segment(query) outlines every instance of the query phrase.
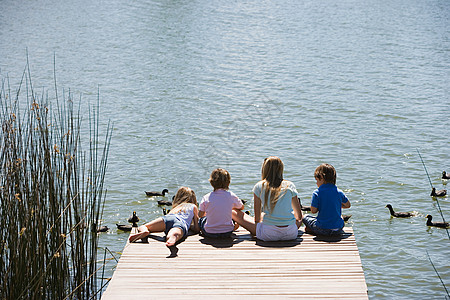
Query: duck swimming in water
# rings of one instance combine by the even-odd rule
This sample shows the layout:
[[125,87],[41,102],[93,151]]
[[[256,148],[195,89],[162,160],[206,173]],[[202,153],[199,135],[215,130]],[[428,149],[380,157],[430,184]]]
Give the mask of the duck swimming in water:
[[449,228],[449,223],[447,222],[432,222],[432,216],[430,215],[428,215],[426,216],[427,220],[426,225],[429,226],[431,226],[443,228]]
[[450,175],[448,172],[447,174],[445,170],[444,172],[443,170],[441,179],[447,180],[450,179]]
[[132,225],[126,225],[120,224],[116,224],[116,225],[119,230],[126,231],[131,231],[132,229]]
[[386,207],[389,209],[391,216],[396,217],[404,218],[411,217],[414,215],[413,213],[409,212],[395,212],[392,207],[391,204],[387,204]]
[[446,196],[447,192],[445,189],[436,191],[436,190],[433,186],[432,189],[430,196],[435,197],[442,197]]
[[134,227],[138,227],[137,224],[138,221],[139,223],[139,218],[137,216],[135,210],[133,213],[133,216],[128,219],[128,222],[133,224],[131,225]]
[[157,192],[147,192],[147,191],[145,192],[148,197],[158,196],[162,196],[164,197],[166,193],[170,192],[167,190],[169,189],[163,189],[161,193]]
[[300,204],[301,210],[304,211],[311,211],[311,207],[309,206],[304,206]]
[[342,217],[344,221],[345,222],[346,222],[350,219],[352,215],[342,215]]
[[447,183],[450,179],[450,173],[446,173],[446,171],[443,171],[442,173],[441,180],[444,186],[445,185],[447,184]]
[[303,206],[301,203],[300,198],[298,198],[298,199],[300,206],[301,210],[304,211],[311,211],[311,207],[309,206]]
[[157,201],[158,205],[161,205],[172,206],[172,202],[167,200],[159,200]]
[[99,226],[97,229],[98,234],[100,232],[106,232],[110,229],[106,226]]

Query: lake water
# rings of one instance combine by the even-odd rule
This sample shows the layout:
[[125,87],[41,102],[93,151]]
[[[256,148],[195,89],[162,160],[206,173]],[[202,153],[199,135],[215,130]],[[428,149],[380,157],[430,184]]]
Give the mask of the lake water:
[[[425,226],[425,215],[430,214],[440,221],[436,199],[429,197],[430,185],[416,149],[420,150],[434,186],[443,188],[440,176],[443,170],[450,172],[450,93],[450,4],[449,0],[289,1],[150,1],[86,1],[24,1],[0,0],[0,75],[9,77],[12,87],[16,87],[26,63],[27,51],[35,87],[53,88],[53,59],[55,55],[58,86],[83,99],[83,103],[95,103],[99,87],[102,122],[106,124],[110,119],[114,126],[105,185],[108,190],[103,220],[112,230],[101,235],[100,246],[107,247],[119,257],[129,235],[115,230],[115,223],[126,223],[134,209],[143,222],[163,215],[154,198],[146,198],[144,191],[170,189],[169,198],[183,185],[193,188],[199,198],[211,190],[208,180],[209,173],[218,166],[228,169],[232,177],[231,189],[243,199],[251,200],[253,186],[259,179],[262,160],[269,155],[278,155],[285,164],[285,178],[294,182],[304,204],[308,204],[315,185],[313,174],[315,167],[324,161],[333,164],[338,172],[337,185],[347,193],[353,207],[345,212],[353,215],[347,226],[353,226],[371,299],[427,298],[442,299],[447,295],[427,256],[427,250],[446,287],[450,288],[449,237],[446,230]],[[408,219],[392,219],[385,206],[389,202],[399,211],[416,211],[418,216]],[[438,200],[445,218],[450,221],[449,197]],[[107,276],[111,277],[115,261],[108,263]]]

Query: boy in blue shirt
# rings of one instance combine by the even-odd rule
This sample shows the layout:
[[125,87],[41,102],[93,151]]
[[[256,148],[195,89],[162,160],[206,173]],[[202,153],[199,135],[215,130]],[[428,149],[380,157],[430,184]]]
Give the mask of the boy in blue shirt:
[[306,215],[302,220],[305,225],[305,232],[315,235],[324,235],[328,236],[335,235],[340,235],[344,226],[344,222],[341,216],[341,208],[349,208],[351,205],[346,195],[341,190],[336,187],[336,170],[331,164],[322,164],[316,168],[314,175],[318,188],[313,192],[311,204],[311,213],[318,213],[317,217]]

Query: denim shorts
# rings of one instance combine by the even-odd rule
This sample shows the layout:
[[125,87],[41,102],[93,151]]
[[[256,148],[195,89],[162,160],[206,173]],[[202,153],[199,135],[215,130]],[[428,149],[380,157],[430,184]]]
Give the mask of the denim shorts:
[[303,217],[302,222],[310,229],[311,229],[313,235],[332,236],[341,235],[343,232],[342,228],[334,229],[327,229],[321,228],[316,225],[317,219],[315,216],[307,215]]
[[233,231],[222,233],[209,233],[205,231],[204,227],[206,223],[206,217],[201,217],[198,222],[201,232],[204,237],[215,238],[229,238],[231,235]]
[[175,227],[180,228],[183,232],[183,237],[186,237],[188,232],[188,227],[187,229],[185,223],[180,220],[173,214],[169,214],[162,216],[162,218],[164,220],[165,226],[165,234],[167,235],[170,230],[171,229]]
[[298,234],[298,228],[296,224],[292,224],[287,226],[281,227],[273,225],[266,224],[261,222],[256,224],[256,237],[261,240],[266,241],[274,241],[293,240],[297,238]]

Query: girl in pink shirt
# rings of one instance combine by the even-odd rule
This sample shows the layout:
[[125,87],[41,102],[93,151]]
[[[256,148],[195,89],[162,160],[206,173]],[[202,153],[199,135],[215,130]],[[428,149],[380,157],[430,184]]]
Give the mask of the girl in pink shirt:
[[232,210],[242,210],[244,206],[241,200],[232,192],[228,190],[231,179],[229,172],[221,168],[219,168],[212,171],[209,181],[212,186],[214,191],[207,194],[203,197],[199,207],[199,224],[202,235],[206,237],[216,238],[229,237],[234,229],[235,227],[232,220]]

